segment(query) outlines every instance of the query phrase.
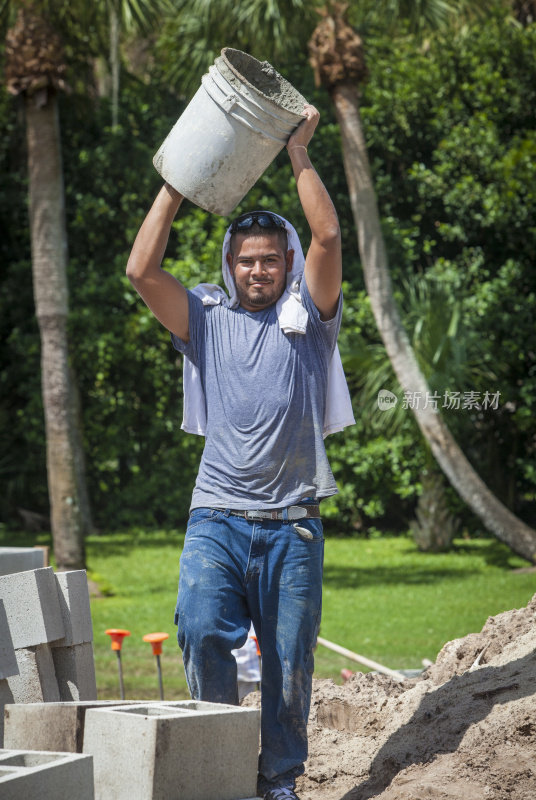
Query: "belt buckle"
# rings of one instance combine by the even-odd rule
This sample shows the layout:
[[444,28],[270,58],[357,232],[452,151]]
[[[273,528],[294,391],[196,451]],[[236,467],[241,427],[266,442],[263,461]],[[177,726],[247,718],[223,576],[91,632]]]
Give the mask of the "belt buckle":
[[288,508],[288,519],[292,521],[302,519],[307,517],[307,509],[302,506],[292,506]]
[[258,510],[244,510],[244,516],[246,520],[258,521],[266,518],[262,511]]

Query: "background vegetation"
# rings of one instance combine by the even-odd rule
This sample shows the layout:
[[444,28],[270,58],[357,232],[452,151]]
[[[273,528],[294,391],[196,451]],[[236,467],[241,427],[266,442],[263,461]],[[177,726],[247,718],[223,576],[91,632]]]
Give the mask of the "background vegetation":
[[[370,74],[360,102],[395,289],[407,329],[431,386],[442,397],[445,391],[501,392],[497,410],[469,408],[445,412],[447,421],[474,466],[501,500],[530,524],[535,524],[536,463],[534,417],[536,369],[534,253],[536,241],[536,133],[533,110],[536,104],[536,32],[534,24],[516,25],[501,2],[484,17],[424,41],[401,26],[394,37],[378,24],[368,23],[366,43]],[[111,100],[98,88],[96,30],[77,31],[69,53],[71,93],[60,98],[69,257],[71,355],[79,386],[90,496],[95,526],[103,534],[132,526],[180,528],[185,520],[203,440],[181,433],[181,364],[165,333],[137,297],[123,273],[135,234],[161,182],[150,160],[190,97],[187,77],[175,69],[172,25],[138,43],[124,44],[118,124],[112,126]],[[430,457],[409,411],[401,409],[402,397],[383,353],[364,288],[342,164],[338,129],[326,92],[315,88],[305,49],[297,44],[276,65],[323,112],[310,152],[336,203],[343,230],[345,265],[345,317],[340,343],[354,403],[356,426],[326,440],[341,494],[323,504],[328,526],[338,536],[406,532],[412,519]],[[0,520],[13,529],[22,523],[20,508],[48,515],[39,340],[32,299],[24,121],[18,101],[0,89],[0,333],[3,343],[0,359]],[[227,223],[185,203],[174,228],[165,265],[188,285],[218,278],[221,240]],[[236,211],[265,205],[292,219],[307,242],[307,230],[297,205],[289,163],[282,153]],[[451,491],[447,492],[449,507],[458,520],[458,529],[477,537],[482,528]],[[377,411],[373,387],[399,392],[398,413]]]

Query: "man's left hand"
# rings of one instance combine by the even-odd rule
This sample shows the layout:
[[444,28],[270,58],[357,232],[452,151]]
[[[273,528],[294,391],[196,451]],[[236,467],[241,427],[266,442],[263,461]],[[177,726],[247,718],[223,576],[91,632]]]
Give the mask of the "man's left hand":
[[312,105],[307,103],[304,107],[303,114],[305,118],[298,126],[289,139],[286,146],[289,153],[295,147],[307,147],[313,135],[319,121],[320,115],[317,109]]

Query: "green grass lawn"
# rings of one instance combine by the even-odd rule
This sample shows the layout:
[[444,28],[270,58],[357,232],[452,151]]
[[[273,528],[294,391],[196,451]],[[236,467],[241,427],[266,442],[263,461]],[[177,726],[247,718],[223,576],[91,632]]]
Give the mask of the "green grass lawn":
[[[488,616],[526,605],[536,590],[536,573],[515,571],[528,565],[495,540],[458,540],[451,552],[437,555],[419,553],[408,537],[368,539],[326,538],[323,617],[321,636],[392,668],[419,668],[424,657],[433,660],[446,641],[480,630]],[[180,553],[184,534],[174,531],[131,532],[89,538],[86,545],[91,578],[98,584],[104,596],[91,598],[95,658],[100,699],[119,697],[117,659],[105,630],[111,627],[130,629],[132,635],[124,641],[122,656],[126,698],[143,699],[158,697],[156,663],[149,644],[142,641],[143,634],[160,630],[170,634],[161,659],[166,699],[178,699],[188,696],[173,622]],[[316,655],[316,677],[331,677],[338,682],[341,667],[360,668],[319,645]],[[29,544],[4,534],[0,538],[0,544]]]
[[[488,616],[526,605],[536,591],[536,573],[515,572],[527,564],[495,540],[459,540],[448,554],[425,554],[417,551],[411,539],[401,537],[370,540],[326,539],[322,636],[392,668],[420,668],[423,657],[433,661],[446,641],[480,630]],[[342,666],[354,667],[343,658],[319,646],[317,653],[316,676],[337,678]]]

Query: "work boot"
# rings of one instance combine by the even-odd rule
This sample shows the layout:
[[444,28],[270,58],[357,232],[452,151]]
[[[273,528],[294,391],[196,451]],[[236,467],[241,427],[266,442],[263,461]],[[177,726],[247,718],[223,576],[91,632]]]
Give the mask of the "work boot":
[[295,793],[292,788],[286,787],[278,787],[270,790],[264,794],[264,800],[299,800],[298,796]]

